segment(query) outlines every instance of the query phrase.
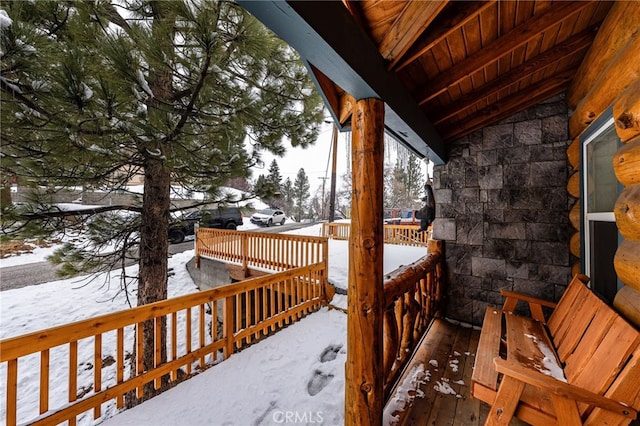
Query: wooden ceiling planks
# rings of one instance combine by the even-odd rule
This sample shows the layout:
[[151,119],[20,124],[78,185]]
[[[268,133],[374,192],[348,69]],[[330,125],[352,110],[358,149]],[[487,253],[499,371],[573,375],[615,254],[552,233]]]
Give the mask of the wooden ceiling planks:
[[584,2],[560,2],[550,7],[542,14],[535,17],[516,27],[503,36],[490,43],[481,50],[471,55],[449,72],[442,74],[422,87],[417,89],[418,103],[422,105],[468,75],[483,68],[488,64],[509,54],[516,48],[524,45],[540,33],[556,25],[568,14],[574,14],[590,3]]
[[431,23],[446,5],[448,1],[436,0],[438,1],[420,2],[406,2],[403,10],[391,26],[383,38],[379,45],[379,50],[384,59],[388,61],[393,65],[410,47]]
[[387,64],[387,69],[395,74],[445,139],[462,136],[541,100],[566,90],[592,42],[596,32],[613,3],[608,1],[553,1],[549,0],[485,1],[464,1],[448,0],[444,2],[365,0],[358,2],[343,0],[354,16],[364,20],[363,26]]
[[485,1],[450,2],[440,16],[437,17],[429,31],[422,34],[418,40],[411,46],[402,60],[394,62],[389,66],[396,71],[400,71],[445,38],[450,34],[456,31],[469,22],[477,18],[478,14],[495,4],[495,0]]
[[555,66],[560,61],[569,57],[577,57],[583,55],[595,37],[595,27],[576,35],[542,54],[538,55],[506,73],[473,91],[470,91],[447,106],[429,114],[434,124],[438,125],[449,119],[459,112],[472,107],[504,89],[527,80],[531,80],[533,74],[537,71],[547,70]]

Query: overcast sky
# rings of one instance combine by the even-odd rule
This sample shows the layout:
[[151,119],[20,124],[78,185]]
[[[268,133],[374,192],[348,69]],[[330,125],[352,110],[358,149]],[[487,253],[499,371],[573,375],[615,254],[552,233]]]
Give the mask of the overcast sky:
[[[287,151],[284,157],[277,157],[268,153],[263,153],[264,169],[254,168],[252,179],[255,180],[261,174],[267,175],[271,163],[274,158],[278,164],[283,181],[288,177],[293,183],[300,168],[304,168],[305,172],[309,178],[312,197],[321,186],[323,182],[321,178],[325,176],[330,179],[331,175],[331,161],[330,157],[332,132],[333,123],[323,123],[317,142],[313,145],[305,149],[297,147],[293,148],[287,144]],[[351,160],[348,152],[350,148],[349,143],[351,136],[350,132],[338,133],[337,164],[337,187],[340,188],[343,176],[347,171],[347,162]],[[396,153],[394,149],[390,149],[385,155],[385,163],[395,164]],[[330,190],[330,180],[326,180],[325,192]],[[427,167],[424,163],[422,171],[424,177],[427,173]]]
[[[332,124],[323,123],[319,136],[315,144],[305,149],[299,147],[293,148],[287,143],[287,151],[284,157],[277,157],[268,153],[263,153],[264,169],[254,168],[252,179],[256,179],[261,174],[268,175],[270,163],[275,158],[280,170],[283,182],[289,177],[293,183],[300,168],[304,168],[309,180],[312,196],[317,188],[321,187],[323,182],[321,178],[325,176],[330,179],[331,175],[331,165],[330,154],[332,142]],[[338,137],[337,178],[337,186],[340,187],[341,177],[347,170],[347,153],[346,138],[350,138],[350,133],[339,133]],[[327,179],[325,189],[328,193],[330,186],[330,181]]]

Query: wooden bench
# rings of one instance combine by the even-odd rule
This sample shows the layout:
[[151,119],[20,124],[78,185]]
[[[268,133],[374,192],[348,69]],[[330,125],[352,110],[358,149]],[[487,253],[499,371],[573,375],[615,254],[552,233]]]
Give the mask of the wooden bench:
[[[590,425],[627,424],[637,418],[640,405],[640,333],[586,287],[587,277],[578,274],[572,281],[557,305],[531,297],[505,291],[506,300],[503,309],[487,308],[485,315],[472,377],[472,396],[492,405],[486,425],[508,424],[513,415],[531,424]],[[528,302],[533,318],[513,314],[518,300]],[[555,308],[547,320],[541,306]]]

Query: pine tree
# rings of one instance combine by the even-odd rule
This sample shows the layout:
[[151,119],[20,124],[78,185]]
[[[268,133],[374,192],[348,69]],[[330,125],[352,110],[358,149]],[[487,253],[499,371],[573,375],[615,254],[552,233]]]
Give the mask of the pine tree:
[[405,184],[407,191],[407,196],[411,203],[410,207],[416,207],[420,204],[419,200],[423,197],[424,183],[424,179],[420,165],[419,159],[414,155],[410,153],[407,165],[405,169]]
[[413,154],[409,154],[405,165],[398,157],[393,169],[387,167],[384,180],[385,188],[385,208],[416,208],[420,206],[420,200],[422,194],[424,183],[419,161]]
[[269,193],[268,204],[274,207],[282,208],[281,204],[282,200],[281,186],[282,176],[281,178],[279,167],[275,159],[271,163],[269,168],[269,172],[266,178],[266,184],[268,185]]
[[[282,140],[289,139],[292,145],[306,145],[315,141],[322,118],[321,102],[295,53],[234,2],[204,0],[192,1],[105,0],[92,2],[7,2],[2,5],[14,23],[1,29],[1,100],[2,176],[17,176],[22,184],[33,186],[35,199],[30,213],[14,208],[3,211],[3,229],[52,231],[60,229],[62,216],[91,214],[124,207],[137,214],[91,220],[92,244],[85,248],[69,248],[70,255],[61,257],[72,271],[95,267],[100,245],[117,244],[123,258],[135,244],[139,247],[138,300],[139,306],[167,298],[167,258],[171,184],[207,193],[207,202],[225,201],[218,188],[231,178],[248,175],[248,171],[259,159],[259,150],[267,150],[281,156],[285,150]],[[57,211],[36,189],[44,181],[49,190],[74,186],[111,192],[126,190],[127,183],[136,173],[144,175],[144,192],[140,205],[111,207],[74,213]],[[153,330],[145,326],[145,367],[153,366]],[[244,142],[248,135],[253,150]]]
[[288,176],[287,178],[282,186],[282,195],[284,206],[283,208],[287,214],[291,214],[293,210],[294,203],[294,199],[293,184]]
[[293,192],[294,208],[297,220],[299,221],[303,219],[305,212],[307,208],[307,201],[310,196],[310,185],[309,180],[303,168],[298,170],[293,186]]
[[257,197],[264,199],[268,198],[270,195],[268,185],[266,181],[266,177],[261,173],[256,180],[254,185],[253,190]]

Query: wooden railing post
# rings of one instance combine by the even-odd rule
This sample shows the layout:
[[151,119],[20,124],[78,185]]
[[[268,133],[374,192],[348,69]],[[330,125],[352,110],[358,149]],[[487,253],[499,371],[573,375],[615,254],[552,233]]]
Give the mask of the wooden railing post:
[[234,297],[239,297],[239,294],[235,296],[226,296],[224,304],[224,321],[223,325],[225,342],[224,351],[223,355],[224,359],[228,359],[232,355],[233,351],[234,329]]
[[350,260],[349,265],[347,340],[346,382],[345,387],[345,424],[379,426],[382,422],[384,391],[383,338],[383,223],[383,165],[384,103],[376,99],[364,99],[357,101],[353,115],[354,121],[352,136],[352,182],[353,188],[351,229],[349,243]]

